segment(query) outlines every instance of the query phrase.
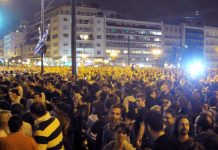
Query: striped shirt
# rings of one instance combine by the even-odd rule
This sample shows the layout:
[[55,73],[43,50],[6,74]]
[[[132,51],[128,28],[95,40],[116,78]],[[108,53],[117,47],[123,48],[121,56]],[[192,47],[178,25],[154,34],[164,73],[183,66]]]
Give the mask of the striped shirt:
[[34,134],[34,138],[37,144],[38,144],[39,150],[64,150],[63,140],[63,136],[61,128],[60,123],[57,118],[53,117],[48,113],[45,114],[45,115],[39,118],[35,121],[35,123],[37,126],[37,128]]

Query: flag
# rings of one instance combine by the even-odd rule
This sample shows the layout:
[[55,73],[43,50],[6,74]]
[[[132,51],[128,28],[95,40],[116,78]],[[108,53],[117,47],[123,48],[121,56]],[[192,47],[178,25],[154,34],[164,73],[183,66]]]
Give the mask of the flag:
[[41,34],[40,33],[39,40],[34,51],[34,55],[39,53],[41,49],[46,43],[47,38],[48,36],[48,32],[49,32],[47,28],[46,31],[42,37],[41,38]]

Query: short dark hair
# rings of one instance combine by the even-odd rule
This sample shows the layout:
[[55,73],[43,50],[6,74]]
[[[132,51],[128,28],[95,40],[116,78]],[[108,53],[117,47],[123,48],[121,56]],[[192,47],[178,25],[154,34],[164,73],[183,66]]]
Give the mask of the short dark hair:
[[207,131],[208,129],[212,129],[213,128],[214,120],[212,116],[206,113],[201,113],[199,116],[198,121],[197,119],[196,123],[199,128],[200,126],[202,131]]
[[6,110],[10,110],[10,105],[8,101],[4,100],[0,100],[0,109]]
[[173,117],[175,118],[177,115],[176,110],[172,108],[167,108],[169,109],[165,110],[165,113],[170,113],[172,116]]
[[148,98],[144,95],[146,94],[140,93],[139,92],[136,96],[136,98],[141,98],[146,101],[147,99]]
[[11,92],[16,94],[16,95],[20,96],[18,91],[19,90],[14,88],[10,90],[12,91]]
[[149,125],[151,129],[157,132],[161,131],[162,129],[163,131],[163,120],[162,116],[159,112],[152,110],[150,111],[148,111],[145,115],[144,121],[145,125]]
[[8,127],[9,125],[10,132],[14,133],[19,131],[23,124],[22,119],[19,115],[14,115],[12,116],[11,116],[8,122]]
[[30,112],[34,114],[39,117],[40,117],[46,114],[46,108],[44,104],[40,102],[34,102],[31,106],[30,108]]
[[11,113],[14,114],[21,115],[23,112],[23,106],[21,104],[17,103],[13,104],[11,106]]
[[130,134],[130,130],[128,126],[124,123],[119,123],[121,124],[116,125],[114,129],[115,132],[119,129],[123,130],[121,131],[127,134],[128,136]]

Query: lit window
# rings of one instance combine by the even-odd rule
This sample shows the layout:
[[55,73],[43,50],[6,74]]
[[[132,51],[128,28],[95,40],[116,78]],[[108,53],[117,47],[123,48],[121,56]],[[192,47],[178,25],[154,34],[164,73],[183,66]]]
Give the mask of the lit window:
[[154,38],[154,41],[159,42],[160,40],[160,38]]
[[127,54],[129,52],[126,50],[124,50],[124,54]]

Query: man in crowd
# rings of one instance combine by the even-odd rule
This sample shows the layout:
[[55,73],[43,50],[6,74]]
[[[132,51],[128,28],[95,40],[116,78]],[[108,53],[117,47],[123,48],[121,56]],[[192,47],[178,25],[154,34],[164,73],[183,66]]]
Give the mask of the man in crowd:
[[36,143],[33,138],[24,134],[21,130],[21,128],[23,124],[23,122],[20,116],[16,115],[10,117],[8,124],[11,134],[6,137],[0,138],[0,149],[3,150],[38,150],[38,147]]
[[39,102],[35,102],[31,105],[30,110],[30,111],[35,120],[35,124],[37,127],[34,136],[34,138],[36,141],[40,150],[53,149],[64,149],[63,142],[63,136],[61,128],[60,123],[57,118],[53,117],[52,118],[48,111],[47,113],[46,110],[46,109],[43,103]]
[[147,102],[146,101],[147,99],[143,93],[139,93],[139,95],[138,93],[136,97],[137,101],[136,99],[137,109],[137,116],[135,124],[135,130],[136,142],[136,146],[138,147],[142,144],[142,140],[144,135],[144,116],[147,111],[148,111],[146,106]]
[[105,125],[103,129],[102,140],[103,147],[111,141],[114,140],[114,130],[115,126],[121,123],[122,117],[122,107],[119,105],[112,105],[110,111],[109,116],[110,118],[110,122],[106,125]]
[[218,135],[211,129],[213,129],[214,119],[209,113],[205,112],[203,113],[202,113],[196,118],[195,123],[195,134],[196,132],[195,140],[203,145],[205,149],[209,150],[218,149]]
[[171,150],[175,150],[176,148],[175,142],[169,135],[165,134],[163,127],[163,119],[160,113],[155,111],[150,111],[145,114],[145,117],[144,121],[146,133],[148,133],[149,136],[154,142],[152,146],[152,150],[164,150],[162,149]]
[[174,109],[170,108],[166,110],[163,114],[164,123],[165,127],[165,133],[171,135],[173,134],[173,129],[176,117],[176,111]]
[[191,149],[195,148],[195,144],[194,144],[192,136],[193,132],[193,125],[192,125],[190,120],[187,116],[181,115],[183,116],[180,116],[176,119],[174,127],[174,136],[176,137],[178,149],[180,150],[184,150]]

